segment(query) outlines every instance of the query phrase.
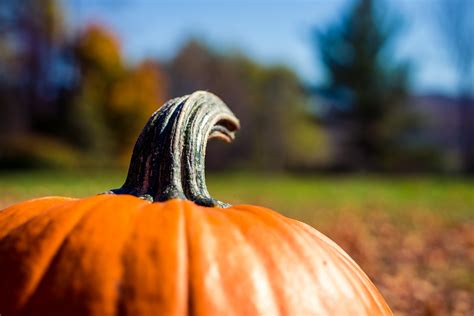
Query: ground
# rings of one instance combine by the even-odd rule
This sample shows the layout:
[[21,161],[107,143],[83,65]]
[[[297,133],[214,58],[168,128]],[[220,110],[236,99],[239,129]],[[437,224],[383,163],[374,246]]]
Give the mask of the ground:
[[[397,315],[473,315],[474,309],[474,179],[420,176],[416,177],[348,176],[303,176],[255,174],[250,172],[212,174],[208,178],[209,190],[215,198],[234,204],[254,204],[269,207],[290,217],[306,222],[324,233],[341,245],[365,270],[379,288]],[[0,208],[30,198],[49,195],[60,195],[80,197],[96,194],[121,185],[126,173],[122,171],[25,171],[0,173]]]

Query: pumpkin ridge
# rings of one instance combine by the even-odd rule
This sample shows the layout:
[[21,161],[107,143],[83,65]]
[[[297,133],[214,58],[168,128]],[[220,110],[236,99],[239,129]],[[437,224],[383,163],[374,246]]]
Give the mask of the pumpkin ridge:
[[[50,255],[48,259],[35,263],[37,267],[40,263],[43,266],[41,270],[28,276],[28,277],[25,281],[24,288],[21,292],[21,296],[15,300],[16,304],[17,305],[10,307],[14,310],[20,310],[24,308],[28,302],[29,299],[44,275],[50,264],[52,259],[57,253],[57,249],[62,243],[65,237],[58,242],[58,246],[53,249],[49,251]],[[48,213],[51,214],[51,211],[64,209],[68,209],[68,205],[79,203],[79,200],[74,200],[70,201],[66,201],[65,203],[50,205],[44,210],[41,210],[40,213],[35,215],[34,218],[29,219],[29,223],[39,220]],[[5,236],[14,236],[11,232],[21,226],[23,230],[26,225],[32,225],[25,222],[16,227]],[[46,223],[42,231],[43,232],[47,231],[50,223]],[[8,264],[15,264],[14,262],[10,262],[6,261],[7,266],[3,270],[9,270]],[[7,242],[4,238],[1,241],[2,243]],[[18,269],[20,267],[15,266],[14,269]],[[42,252],[41,260],[44,256]],[[7,303],[11,300],[6,299]],[[17,257],[20,254],[16,254]],[[50,222],[51,220],[47,221]]]
[[[372,305],[373,297],[372,293],[366,285],[367,280],[368,276],[363,279],[361,278],[360,273],[357,269],[354,269],[353,262],[349,262],[345,260],[344,256],[341,256],[339,252],[333,252],[333,261],[338,263],[346,269],[340,269],[339,273],[343,275],[346,282],[344,283],[349,285],[356,297],[362,298],[362,304],[360,304],[363,308],[366,313],[367,311],[367,306]],[[361,293],[369,294],[371,299],[370,300],[364,299],[365,297]],[[362,281],[362,286],[356,284],[356,280]],[[322,247],[326,248],[327,247],[323,242]],[[349,270],[352,273],[348,273]],[[356,275],[354,277],[354,271]]]
[[[373,283],[363,270],[359,266],[354,260],[349,260],[339,252],[336,252],[338,258],[342,265],[346,266],[348,269],[346,270],[342,269],[342,271],[346,276],[347,279],[353,279],[349,283],[352,287],[356,289],[357,294],[364,292],[365,295],[359,295],[360,298],[365,298],[368,294],[371,299],[370,303],[369,301],[364,302],[367,310],[368,305],[372,305],[375,303],[381,313],[384,309],[379,303],[375,296],[376,292],[374,292],[375,287]],[[354,272],[349,275],[348,271]]]
[[[281,235],[284,231],[285,236],[284,238],[288,245],[289,252],[300,259],[299,262],[304,263],[304,268],[306,272],[311,274],[311,276],[315,279],[319,278],[311,265],[306,264],[307,260],[307,256],[302,256],[301,252],[303,248],[307,254],[307,242],[303,242],[303,238],[299,232],[300,229],[296,229],[287,221],[296,221],[285,216],[279,213],[264,207],[233,206],[233,208],[244,211],[248,214],[250,214],[257,220],[267,225],[269,224],[261,218],[263,213],[264,215],[275,223],[279,223],[276,230],[277,234]],[[311,251],[317,250],[323,256],[327,257],[327,254],[322,251],[320,247],[312,247]],[[324,309],[329,310],[328,306],[324,300],[320,300],[319,297],[316,297],[321,305],[324,306]],[[285,237],[287,235],[291,236],[292,241]],[[271,251],[267,254],[271,257]],[[313,258],[309,258],[310,261]],[[283,295],[287,295],[284,292]]]
[[[0,242],[4,240],[3,239],[8,237],[8,236],[16,231],[23,229],[26,225],[28,225],[33,221],[34,221],[45,214],[43,213],[52,210],[54,210],[61,207],[63,205],[51,205],[51,206],[46,209],[47,210],[42,210],[37,214],[33,215],[27,219],[17,225],[10,227],[10,229],[6,230],[5,231],[5,235],[0,237]],[[11,215],[4,219],[4,222],[8,222],[11,218],[8,217],[14,217],[12,216],[17,215],[13,213],[8,215]]]
[[[306,254],[311,253],[309,257],[313,256],[317,258],[318,264],[322,263],[323,267],[329,262],[331,261],[331,255],[326,251],[318,244],[318,246],[308,247],[307,245],[314,242],[310,235],[302,234],[302,230],[297,226],[293,226],[291,222],[286,221],[286,224],[294,231],[296,236],[301,239],[304,245],[299,246],[305,250]],[[313,264],[307,265],[308,272],[313,276],[315,280],[320,280],[321,276],[316,269],[314,265],[314,259],[309,258]],[[335,288],[334,292],[340,292],[341,288],[339,284],[332,274],[328,273],[324,273],[326,277],[331,279],[331,286],[333,289]],[[318,297],[318,300],[322,307],[323,311],[331,311],[331,304],[325,300]],[[318,286],[319,291],[327,290]],[[305,257],[302,262],[307,262]],[[289,219],[292,221],[294,219]]]
[[[199,269],[198,263],[202,260],[202,255],[198,256],[194,256],[194,249],[200,250],[200,240],[193,239],[193,231],[198,225],[203,225],[197,222],[195,214],[207,214],[207,209],[196,204],[183,202],[185,208],[186,240],[187,262],[188,291],[187,295],[188,299],[187,306],[188,306],[187,315],[194,316],[200,316],[204,315],[200,312],[199,295],[200,285],[205,283],[204,278],[201,281],[202,273]],[[213,252],[208,249],[208,254]],[[214,315],[211,311],[208,315]],[[202,237],[200,233],[197,238]],[[212,208],[208,209],[212,211]]]
[[[79,226],[83,219],[89,214],[96,210],[100,206],[108,201],[112,199],[112,197],[103,198],[101,197],[93,197],[85,200],[78,200],[74,201],[80,205],[89,200],[95,202],[91,205],[82,205],[85,209],[83,213],[79,215],[74,224],[70,228],[67,232],[65,232],[61,241],[55,250],[52,254],[53,254],[45,265],[40,277],[37,280],[29,292],[30,292],[24,300],[20,309],[22,313],[27,312],[32,299],[37,295],[37,291],[41,288],[44,282],[45,278],[54,266],[54,262],[58,259],[61,254],[61,250],[64,248],[71,233],[75,228]],[[99,201],[94,201],[99,198]]]
[[[30,200],[20,204],[32,204],[26,209],[21,208],[22,205],[15,205],[11,206],[4,210],[0,211],[0,219],[0,241],[18,227],[24,224],[28,221],[41,214],[50,208],[53,208],[59,204],[55,203],[58,199],[65,199],[60,202],[65,202],[77,201],[77,199],[72,199],[60,197],[49,197],[45,198],[42,198]],[[23,222],[19,223],[8,228],[5,228],[10,221],[21,212],[22,213],[33,210],[38,209],[38,206],[33,204],[38,201],[37,200],[49,201],[50,199],[52,203],[45,206],[45,210],[39,210],[37,214],[32,215],[28,218],[24,219]],[[1,226],[1,223],[4,223],[4,226]],[[9,214],[6,213],[9,212]]]
[[[313,239],[313,235],[308,232],[311,231],[320,232],[316,229],[297,220],[286,217],[285,223],[294,233],[299,238],[306,241],[305,244],[312,244],[316,241],[317,246],[313,246],[306,251],[313,253],[318,252],[313,256],[317,257],[319,263],[325,266],[334,262],[334,256],[333,251],[327,251],[326,247],[322,244],[321,240],[317,240]],[[324,276],[331,279],[331,288],[338,288],[333,292],[342,292],[341,288],[338,281],[333,273],[326,272]],[[320,304],[323,306],[326,312],[330,312],[332,308],[331,307],[331,303],[324,300],[319,299]],[[314,266],[310,266],[308,267],[314,275],[315,279],[320,280],[321,277],[319,272],[315,270]],[[308,227],[308,231],[302,228],[299,224],[303,224]],[[320,289],[320,291],[327,290],[325,289]],[[342,249],[338,251],[343,251]],[[279,214],[277,215],[284,216]]]
[[184,215],[184,227],[185,239],[184,237],[185,244],[185,248],[186,268],[187,283],[186,292],[186,309],[187,315],[191,316],[195,316],[195,309],[193,283],[193,277],[191,273],[192,256],[191,245],[190,222],[188,218],[190,216],[189,214],[192,210],[185,201],[181,201],[180,205],[183,211]]
[[[356,262],[338,245],[328,237],[320,232],[311,228],[309,225],[298,221],[294,221],[295,224],[300,227],[310,236],[315,240],[321,240],[325,246],[331,248],[337,256],[336,257],[344,266],[349,267],[350,271],[357,275],[357,279],[363,284],[366,294],[370,295],[371,300],[370,305],[375,303],[381,315],[393,315],[390,309],[384,300],[380,301],[382,296],[372,281]],[[347,272],[343,269],[341,269],[345,275],[347,280]],[[353,286],[354,281],[348,282]],[[360,299],[361,298],[366,296],[359,295]]]
[[[8,238],[13,238],[13,233],[23,230],[25,226],[38,219],[46,213],[44,212],[49,212],[51,210],[55,210],[59,208],[64,207],[64,203],[60,205],[54,204],[47,206],[45,210],[41,210],[36,214],[30,217],[23,221],[19,224],[11,227],[6,231],[4,236],[0,238],[0,249],[3,248],[2,246],[9,242]],[[13,310],[20,310],[23,304],[26,304],[28,297],[24,297],[24,293],[22,298],[21,295],[16,301],[16,306],[9,306]],[[14,262],[9,262],[6,260],[0,260],[0,271],[4,272],[10,270],[9,264],[14,264]],[[23,211],[20,209],[13,209],[13,212],[1,221],[7,222],[12,215],[13,217],[17,213]],[[33,286],[27,284],[32,282],[25,282],[25,289],[21,292],[28,291],[29,287]],[[4,302],[10,303],[15,301],[8,297]],[[51,251],[52,255],[53,257],[56,251]],[[0,287],[0,293],[5,290]],[[48,261],[45,265],[46,268],[48,266],[49,262]],[[3,312],[9,313],[8,309]],[[2,266],[6,264],[6,268]],[[1,284],[4,286],[6,287],[6,284]],[[0,295],[0,302],[2,298]],[[66,203],[71,202],[67,201]],[[72,203],[77,202],[73,201]]]
[[[317,247],[308,247],[308,241],[312,241],[311,237],[301,234],[301,228],[292,224],[299,221],[285,216],[277,212],[272,212],[272,218],[283,226],[286,226],[286,229],[293,239],[292,249],[297,248],[297,251],[293,250],[294,254],[300,257],[299,261],[303,263],[307,272],[315,279],[319,280],[320,276],[315,267],[314,257],[317,257],[318,261],[323,263],[331,260],[331,254],[326,251],[317,242]],[[326,312],[331,310],[330,304],[328,304],[325,300],[318,298],[318,300],[322,307]],[[337,281],[333,281],[330,286],[340,288]],[[308,261],[312,263],[308,265]],[[317,252],[317,255],[314,253]]]
[[[370,299],[358,305],[366,309],[375,302],[378,308],[379,312],[383,313],[387,312],[387,308],[378,303],[377,298],[378,291],[369,278],[357,264],[336,244],[329,238],[310,226],[294,219],[289,218],[279,213],[273,211],[269,212],[265,212],[267,208],[261,207],[248,209],[244,206],[235,206],[231,208],[247,211],[247,214],[254,214],[257,219],[262,220],[262,214],[268,215],[271,220],[277,222],[281,225],[288,227],[294,233],[290,233],[291,237],[297,236],[302,237],[300,232],[304,232],[310,240],[316,240],[319,247],[312,247],[312,251],[318,250],[320,256],[324,257],[328,260],[340,262],[346,269],[341,269],[345,280],[350,284],[353,293],[360,297],[366,297],[368,293]],[[304,243],[299,242],[295,240],[290,247],[291,249],[304,247]],[[357,283],[362,283],[362,288],[354,287]],[[323,300],[319,302],[324,306],[329,307]],[[335,280],[332,285],[337,286],[337,280]],[[360,295],[362,290],[366,295]],[[358,275],[350,277],[355,273]],[[319,239],[314,237],[319,235]],[[349,276],[349,271],[353,272]],[[294,252],[298,255],[300,253]],[[305,262],[304,257],[302,261]],[[328,308],[327,311],[331,310]]]
[[[369,312],[368,307],[374,304],[376,301],[373,291],[373,285],[367,275],[360,272],[362,272],[358,266],[355,266],[355,262],[348,261],[347,259],[338,252],[337,251],[335,257],[342,265],[348,269],[341,269],[341,272],[345,277],[348,281],[348,283],[357,295],[363,301],[363,305],[366,311]],[[381,307],[377,305],[379,312],[381,312],[380,308]],[[373,311],[373,307],[369,310]],[[370,300],[366,298],[369,296]],[[347,273],[350,271],[352,273]]]
[[[249,237],[242,231],[242,224],[236,222],[236,216],[232,212],[236,212],[240,216],[247,222],[248,217],[256,218],[252,212],[249,212],[245,209],[235,209],[231,207],[222,211],[218,209],[216,211],[231,227],[235,227],[234,233],[238,238],[242,244],[246,245],[251,253],[251,257],[256,259],[257,265],[261,267],[263,266],[262,261],[264,260],[264,256],[261,255],[258,250],[259,250]],[[269,266],[267,264],[264,269],[260,269],[260,275],[265,275],[265,284],[269,284],[268,289],[271,293],[271,298],[270,300],[272,304],[278,311],[278,315],[285,315],[283,308],[279,299],[278,299],[280,295],[275,291],[275,287],[272,285],[271,278],[269,278],[268,270]],[[257,220],[265,225],[265,222],[260,218]],[[261,306],[257,306],[258,309]]]
[[4,208],[0,210],[0,221],[4,221],[17,211],[18,208],[24,208],[28,206],[31,207],[37,207],[37,205],[32,205],[37,203],[55,201],[60,199],[66,201],[77,200],[77,198],[66,197],[60,196],[47,196],[43,197],[39,197],[35,198],[34,197],[28,200],[23,201],[16,204],[8,205]]
[[117,291],[114,303],[114,315],[126,315],[126,313],[123,305],[124,291],[123,283],[125,278],[124,277],[127,269],[126,260],[125,256],[127,252],[127,249],[131,243],[136,229],[138,215],[144,211],[149,205],[148,203],[141,205],[133,210],[134,215],[133,219],[134,223],[130,224],[133,226],[126,239],[123,243],[120,258],[120,263],[119,267],[121,267],[120,275],[118,279],[119,285],[117,287]]
[[[278,315],[286,315],[289,313],[285,309],[281,299],[279,299],[282,295],[282,293],[278,293],[272,283],[267,270],[269,266],[262,263],[264,260],[264,257],[269,257],[267,253],[262,254],[260,249],[252,242],[253,240],[247,234],[242,231],[242,225],[238,223],[235,223],[235,216],[230,216],[233,211],[243,218],[247,223],[248,219],[246,218],[250,218],[250,222],[255,221],[259,222],[265,226],[266,224],[264,220],[256,214],[247,208],[236,206],[238,207],[231,206],[231,207],[222,212],[223,211],[219,211],[233,226],[237,227],[236,231],[242,239],[242,243],[246,244],[251,251],[253,257],[257,258],[256,260],[260,265],[265,267],[261,271],[265,276],[266,283],[271,284],[268,287],[271,292],[272,299],[271,301],[278,311]],[[264,261],[268,262],[268,259]]]
[[[353,259],[349,257],[345,251],[328,237],[322,234],[308,225],[298,221],[292,220],[296,227],[303,228],[302,230],[311,237],[318,234],[320,242],[322,248],[331,248],[332,260],[340,263],[346,269],[339,269],[339,273],[343,274],[347,284],[349,284],[356,296],[362,299],[366,298],[360,306],[363,306],[364,310],[368,313],[374,309],[370,306],[375,303],[380,314],[378,315],[383,315],[387,309],[380,305],[375,295],[381,296],[375,286],[367,275]],[[371,299],[366,299],[368,295]],[[366,295],[361,295],[362,292]]]

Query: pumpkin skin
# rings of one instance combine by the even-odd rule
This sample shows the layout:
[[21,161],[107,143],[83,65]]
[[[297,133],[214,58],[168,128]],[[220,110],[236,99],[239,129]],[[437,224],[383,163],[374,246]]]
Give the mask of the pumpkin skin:
[[153,203],[128,195],[101,195],[95,197],[80,199],[49,197],[32,200],[12,206],[0,212],[0,310],[5,315],[391,315],[390,310],[374,285],[352,259],[336,244],[314,229],[300,222],[285,217],[269,209],[248,205],[235,206],[224,209],[199,206],[192,202],[181,200]]
[[127,178],[122,187],[108,191],[103,195],[82,199],[51,197],[36,199],[14,205],[0,212],[0,315],[151,315],[287,315],[291,316],[310,315],[392,315],[383,298],[365,274],[349,256],[333,242],[313,228],[265,208],[249,205],[232,206],[212,198],[206,188],[204,176],[204,158],[207,140],[213,137],[231,141],[240,123],[220,98],[204,90],[171,100],[153,114],[140,135],[134,149]]

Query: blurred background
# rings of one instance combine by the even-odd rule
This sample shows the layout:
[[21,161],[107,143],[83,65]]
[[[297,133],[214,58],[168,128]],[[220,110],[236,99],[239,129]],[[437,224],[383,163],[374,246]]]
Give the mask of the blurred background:
[[50,0],[1,0],[0,7],[0,204],[1,208],[21,200],[44,195],[86,196],[122,185],[135,140],[151,113],[167,100],[202,88],[221,96],[241,121],[242,126],[233,145],[210,142],[206,161],[211,193],[228,202],[264,205],[311,224],[339,243],[367,271],[398,315],[470,315],[474,314],[474,15],[473,0],[416,0],[252,1]]

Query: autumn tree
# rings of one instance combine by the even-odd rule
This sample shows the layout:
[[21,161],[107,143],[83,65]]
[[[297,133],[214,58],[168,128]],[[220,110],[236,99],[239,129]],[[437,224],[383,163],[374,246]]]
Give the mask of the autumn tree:
[[73,81],[72,68],[67,36],[60,2],[55,0],[26,0],[22,1],[4,0],[0,2],[0,168],[54,165],[74,165],[76,152],[62,135],[63,128],[62,119]]
[[57,97],[58,83],[55,79],[56,74],[64,75],[63,69],[59,66],[58,60],[62,58],[65,40],[65,29],[60,4],[54,0],[45,0],[41,1],[31,0],[20,1],[10,0],[2,0],[0,4],[0,132],[7,133],[11,137],[17,134],[26,134],[34,132],[41,132],[48,129],[46,122],[55,114],[55,98]]
[[167,84],[166,79],[162,71],[162,67],[156,61],[149,59],[142,61],[135,66],[128,69],[120,79],[113,84],[108,101],[105,106],[106,120],[111,129],[113,136],[116,141],[116,148],[115,152],[123,163],[128,163],[136,140],[142,128],[153,112],[159,108],[168,98]]
[[120,157],[123,161],[128,160],[136,138],[148,118],[165,100],[167,96],[165,80],[160,70],[160,66],[151,61],[144,61],[133,67],[128,66],[123,59],[119,41],[110,31],[99,25],[90,25],[80,34],[75,43],[75,56],[79,71],[79,75],[74,109],[71,115],[71,123],[75,124],[78,143],[98,158],[109,159],[111,155]]
[[[143,61],[135,65],[128,65],[123,58],[118,37],[101,25],[91,25],[71,36],[66,33],[62,9],[58,0],[24,1],[5,0],[0,2],[0,167],[35,165],[50,164],[92,163],[111,162],[117,157],[128,160],[133,143],[147,119],[155,109],[166,100],[166,84],[159,65],[151,61]],[[78,158],[80,152],[93,159]]]

